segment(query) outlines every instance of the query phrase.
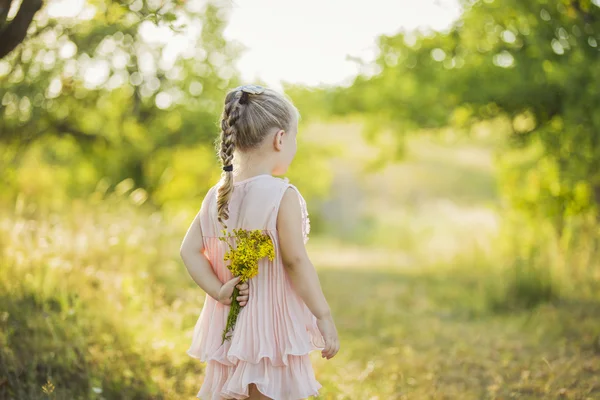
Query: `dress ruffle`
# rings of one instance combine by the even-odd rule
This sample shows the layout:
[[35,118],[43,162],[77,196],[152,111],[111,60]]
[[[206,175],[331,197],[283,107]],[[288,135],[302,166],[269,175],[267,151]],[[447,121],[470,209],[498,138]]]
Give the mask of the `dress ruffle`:
[[323,386],[315,379],[312,366],[308,355],[288,357],[288,366],[273,366],[268,358],[263,358],[257,363],[240,362],[235,366],[228,366],[215,361],[210,361],[207,365],[204,384],[198,393],[197,397],[203,400],[244,399],[249,396],[248,386],[252,383],[256,384],[259,391],[272,399],[299,400],[318,395],[318,390]]

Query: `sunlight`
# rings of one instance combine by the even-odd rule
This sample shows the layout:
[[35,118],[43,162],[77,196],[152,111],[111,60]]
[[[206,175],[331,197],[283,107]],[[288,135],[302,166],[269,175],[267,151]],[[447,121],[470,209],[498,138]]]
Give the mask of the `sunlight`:
[[262,79],[270,85],[279,86],[282,81],[314,85],[323,84],[345,83],[360,71],[360,67],[347,56],[358,57],[368,62],[373,60],[377,53],[376,38],[382,34],[393,34],[402,29],[410,30],[420,28],[443,30],[459,17],[461,10],[456,0],[424,0],[417,2],[406,0],[372,0],[367,6],[364,2],[334,0],[327,1],[311,0],[300,2],[284,2],[272,0],[247,0],[234,3],[225,36],[238,41],[248,48],[237,64],[245,80]]
[[[230,20],[224,34],[227,39],[239,42],[245,49],[237,64],[244,81],[261,80],[274,87],[281,88],[282,82],[310,84],[347,84],[358,72],[365,72],[355,60],[360,59],[367,63],[373,61],[377,54],[376,37],[383,34],[393,34],[400,30],[426,29],[445,30],[460,15],[461,9],[456,0],[426,0],[418,2],[387,0],[373,0],[367,8],[362,2],[321,1],[311,0],[299,3],[270,0],[249,0],[235,3],[230,9]],[[192,49],[199,34],[198,24],[187,21],[177,21],[188,24],[184,34],[175,34],[165,26],[157,26],[146,20],[140,26],[140,34],[146,42],[167,45],[161,61],[167,66],[172,65],[176,57]],[[75,17],[80,15],[86,4],[85,0],[61,0],[49,4],[47,13],[53,17]]]
[[86,0],[54,0],[47,5],[46,11],[50,17],[57,18],[61,17],[68,18],[73,18],[78,16],[83,9],[86,2]]

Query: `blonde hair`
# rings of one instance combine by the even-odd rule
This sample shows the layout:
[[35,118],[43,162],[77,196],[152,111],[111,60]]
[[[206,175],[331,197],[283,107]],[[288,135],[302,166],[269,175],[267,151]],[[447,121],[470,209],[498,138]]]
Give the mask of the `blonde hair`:
[[255,94],[244,91],[243,86],[232,90],[227,93],[221,120],[221,131],[218,146],[218,154],[222,162],[223,167],[229,167],[222,174],[222,181],[218,190],[217,201],[218,221],[226,228],[225,222],[229,217],[228,204],[234,189],[232,168],[233,164],[234,150],[244,152],[259,146],[268,132],[273,128],[282,129],[286,131],[291,130],[293,121],[298,117],[298,113],[292,102],[283,95],[271,89],[266,88],[261,94]]

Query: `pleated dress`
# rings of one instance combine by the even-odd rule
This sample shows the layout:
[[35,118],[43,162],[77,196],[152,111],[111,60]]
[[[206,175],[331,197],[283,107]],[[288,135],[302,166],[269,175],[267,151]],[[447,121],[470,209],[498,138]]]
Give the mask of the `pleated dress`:
[[[222,335],[230,308],[207,295],[200,315],[194,329],[192,342],[187,354],[206,363],[205,376],[197,397],[204,400],[241,399],[248,397],[250,384],[254,382],[260,392],[274,400],[298,400],[317,395],[321,385],[315,378],[309,355],[310,351],[324,349],[324,340],[317,327],[316,319],[294,289],[282,262],[276,226],[277,216],[281,200],[287,188],[292,188],[298,194],[302,211],[304,243],[307,243],[310,226],[306,204],[300,192],[286,179],[277,178],[270,175],[260,175],[235,183],[229,205],[228,231],[240,228],[250,230],[260,229],[269,235],[274,244],[275,258],[271,261],[266,258],[259,260],[259,274],[249,281],[249,298],[247,303],[240,311],[231,339],[222,344]],[[219,279],[224,283],[233,277],[223,258],[228,249],[227,243],[219,240],[223,229],[217,218],[217,184],[208,191],[200,210],[200,221],[204,244],[204,251]]]

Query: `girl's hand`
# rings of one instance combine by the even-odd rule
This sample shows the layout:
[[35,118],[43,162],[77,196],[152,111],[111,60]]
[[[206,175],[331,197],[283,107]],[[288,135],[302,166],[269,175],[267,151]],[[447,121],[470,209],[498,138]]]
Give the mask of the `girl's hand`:
[[[239,277],[235,277],[222,285],[219,291],[218,298],[217,300],[221,303],[225,305],[230,305],[233,299],[231,299],[234,289],[241,278]],[[247,281],[238,285],[239,293],[237,299],[241,306],[245,306],[248,300],[249,292],[249,287]]]
[[322,352],[322,357],[325,358],[330,359],[336,355],[339,350],[340,346],[337,330],[335,324],[331,315],[330,314],[326,316],[317,319],[317,326],[325,341],[325,346]]

